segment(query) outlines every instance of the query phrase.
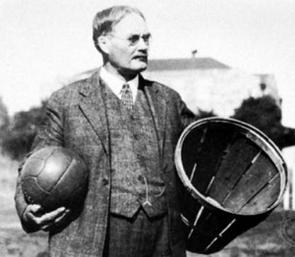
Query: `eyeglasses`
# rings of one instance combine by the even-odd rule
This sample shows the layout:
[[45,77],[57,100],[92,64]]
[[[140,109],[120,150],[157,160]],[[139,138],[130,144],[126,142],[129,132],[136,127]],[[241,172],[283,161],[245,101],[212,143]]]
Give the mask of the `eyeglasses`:
[[138,44],[141,38],[145,43],[147,45],[149,45],[151,40],[151,35],[149,32],[148,34],[144,34],[142,35],[138,34],[134,34],[130,36],[127,38],[125,38],[119,37],[113,34],[109,34],[113,37],[121,40],[125,40],[128,41],[130,46],[134,46]]

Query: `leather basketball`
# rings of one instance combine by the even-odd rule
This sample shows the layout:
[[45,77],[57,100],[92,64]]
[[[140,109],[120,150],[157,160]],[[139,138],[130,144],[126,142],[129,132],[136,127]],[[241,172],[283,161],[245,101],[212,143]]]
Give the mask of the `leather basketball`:
[[32,154],[26,161],[23,166],[21,174],[21,185],[26,201],[30,204],[40,204],[44,210],[50,211],[62,206],[73,209],[79,208],[83,203],[88,187],[88,170],[86,165],[79,155],[68,149],[62,147],[50,146],[41,149]]

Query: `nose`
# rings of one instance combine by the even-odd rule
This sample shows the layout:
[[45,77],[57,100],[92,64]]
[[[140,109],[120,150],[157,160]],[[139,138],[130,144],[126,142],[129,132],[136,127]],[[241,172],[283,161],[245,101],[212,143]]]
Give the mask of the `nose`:
[[140,38],[138,42],[138,49],[141,50],[148,50],[149,48],[149,41],[144,39],[145,38],[140,37]]

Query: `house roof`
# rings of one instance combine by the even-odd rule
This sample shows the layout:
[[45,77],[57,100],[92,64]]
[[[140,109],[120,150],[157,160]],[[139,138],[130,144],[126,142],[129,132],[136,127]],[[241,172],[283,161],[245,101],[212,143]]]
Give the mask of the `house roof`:
[[[207,57],[201,58],[191,57],[193,58],[188,58],[166,59],[151,59],[148,61],[148,65],[147,72],[160,71],[169,71],[190,70],[195,70],[200,69],[204,70],[209,69],[229,69],[230,67],[212,58]],[[93,73],[99,69],[97,68],[89,70],[88,70],[81,73],[77,75],[69,81],[74,81],[80,79],[88,77]]]
[[231,68],[229,66],[218,61],[212,58],[198,58],[192,57],[194,58],[189,58],[167,59],[153,59],[149,60],[148,66],[148,70],[146,71],[152,71],[183,70],[205,69],[227,69]]

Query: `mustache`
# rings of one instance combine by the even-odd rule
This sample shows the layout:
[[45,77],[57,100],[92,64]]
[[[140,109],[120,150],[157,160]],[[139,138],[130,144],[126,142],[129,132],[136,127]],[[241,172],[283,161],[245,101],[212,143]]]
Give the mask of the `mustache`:
[[132,57],[134,58],[143,58],[147,59],[148,58],[148,54],[137,54]]

